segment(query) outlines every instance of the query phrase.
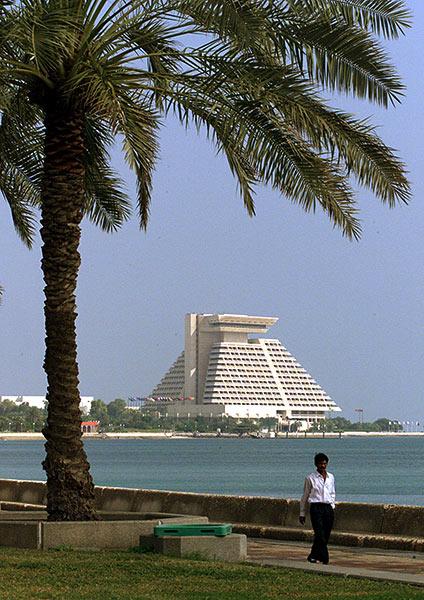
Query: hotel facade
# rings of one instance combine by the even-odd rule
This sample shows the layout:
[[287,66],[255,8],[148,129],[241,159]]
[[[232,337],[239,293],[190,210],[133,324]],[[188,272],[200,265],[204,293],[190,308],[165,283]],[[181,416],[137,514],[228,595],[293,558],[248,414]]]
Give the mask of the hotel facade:
[[202,314],[190,313],[185,316],[185,343],[184,350],[149,396],[164,407],[169,416],[225,416],[254,419],[269,417],[278,418],[280,423],[287,425],[296,422],[304,431],[330,414],[341,410],[312,377],[277,339],[257,337],[257,333],[264,335],[279,318],[229,314]]

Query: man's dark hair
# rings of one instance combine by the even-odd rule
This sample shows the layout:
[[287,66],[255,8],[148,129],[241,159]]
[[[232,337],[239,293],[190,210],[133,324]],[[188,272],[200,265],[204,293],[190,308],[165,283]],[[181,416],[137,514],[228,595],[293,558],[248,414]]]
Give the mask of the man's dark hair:
[[316,467],[320,461],[321,462],[324,461],[328,463],[329,461],[329,459],[327,455],[323,453],[317,453],[314,458],[314,463]]

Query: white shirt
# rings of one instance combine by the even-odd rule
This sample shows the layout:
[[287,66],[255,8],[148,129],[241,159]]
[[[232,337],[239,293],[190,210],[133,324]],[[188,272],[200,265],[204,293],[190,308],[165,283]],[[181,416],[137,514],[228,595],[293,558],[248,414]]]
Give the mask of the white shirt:
[[316,471],[314,471],[305,478],[304,488],[304,492],[300,502],[300,516],[305,516],[306,508],[306,503],[313,503],[317,502],[330,504],[335,509],[335,480],[333,475],[328,472],[325,481],[323,476]]

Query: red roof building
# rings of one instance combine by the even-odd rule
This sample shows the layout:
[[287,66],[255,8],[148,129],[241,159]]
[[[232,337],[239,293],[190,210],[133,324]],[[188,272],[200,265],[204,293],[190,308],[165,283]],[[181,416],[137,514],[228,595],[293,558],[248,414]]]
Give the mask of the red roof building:
[[98,433],[100,425],[100,421],[82,421],[81,424],[81,432],[84,433]]

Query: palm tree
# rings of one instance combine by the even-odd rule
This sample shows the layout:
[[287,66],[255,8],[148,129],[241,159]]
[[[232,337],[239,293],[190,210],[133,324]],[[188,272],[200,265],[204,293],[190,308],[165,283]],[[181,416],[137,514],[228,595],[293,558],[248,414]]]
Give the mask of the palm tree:
[[183,125],[203,129],[225,156],[239,183],[241,195],[249,215],[254,215],[254,188],[256,183],[267,183],[307,211],[320,207],[348,238],[359,238],[360,230],[350,176],[389,206],[408,200],[409,188],[402,162],[377,136],[371,124],[329,106],[320,96],[323,89],[355,95],[383,106],[400,101],[402,86],[377,37],[397,38],[408,25],[409,17],[402,0],[183,0],[0,0],[0,190],[9,204],[16,230],[29,246],[34,233],[37,208],[41,210],[42,268],[45,284],[46,352],[44,366],[48,380],[48,416],[45,434],[49,518],[55,520],[95,519],[93,482],[81,440],[75,322],[75,290],[79,264],[80,224],[84,214],[105,230],[115,230],[130,214],[129,204],[118,175],[109,166],[109,151],[115,140],[121,144],[126,160],[136,175],[138,212],[142,229],[148,222],[152,175],[157,153],[157,133],[163,117],[173,112]]

